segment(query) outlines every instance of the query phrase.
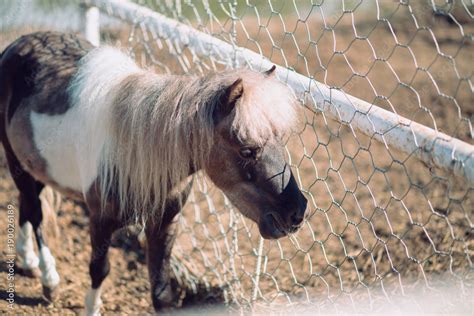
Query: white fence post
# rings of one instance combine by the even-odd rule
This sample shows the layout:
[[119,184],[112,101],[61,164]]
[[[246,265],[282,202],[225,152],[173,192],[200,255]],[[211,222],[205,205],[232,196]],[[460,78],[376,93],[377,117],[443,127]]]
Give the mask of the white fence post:
[[100,12],[98,8],[93,6],[89,6],[83,2],[82,7],[84,14],[84,22],[83,26],[82,31],[87,40],[91,42],[95,46],[100,46]]

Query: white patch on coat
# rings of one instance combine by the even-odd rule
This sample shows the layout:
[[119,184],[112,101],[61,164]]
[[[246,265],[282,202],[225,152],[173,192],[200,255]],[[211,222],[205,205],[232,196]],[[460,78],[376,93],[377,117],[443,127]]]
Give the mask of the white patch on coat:
[[101,289],[100,287],[97,289],[90,288],[87,293],[85,299],[85,315],[90,316],[95,316],[100,315],[100,308],[102,304],[101,295]]
[[27,270],[32,270],[38,267],[39,263],[39,259],[34,251],[33,238],[33,232],[31,223],[25,222],[21,227],[18,233],[16,244],[16,251],[18,260],[16,264],[21,268]]
[[40,250],[40,254],[39,267],[42,273],[41,277],[41,281],[42,285],[53,289],[59,284],[60,280],[59,274],[56,270],[56,264],[55,260],[50,251],[48,247],[42,246]]
[[30,116],[33,132],[34,143],[40,154],[46,160],[48,176],[62,187],[85,193],[97,177],[99,164],[103,147],[108,137],[108,131],[110,119],[110,102],[106,102],[110,90],[128,75],[142,70],[126,55],[117,49],[109,47],[101,47],[93,50],[84,56],[69,88],[69,92],[72,102],[72,106],[66,113],[58,115],[51,115],[32,112]]

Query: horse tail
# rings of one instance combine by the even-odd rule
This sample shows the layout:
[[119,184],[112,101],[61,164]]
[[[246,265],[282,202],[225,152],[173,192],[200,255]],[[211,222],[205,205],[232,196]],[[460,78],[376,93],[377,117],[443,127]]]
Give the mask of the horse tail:
[[39,197],[41,202],[41,206],[43,214],[43,225],[49,227],[48,232],[51,232],[51,237],[56,238],[59,236],[59,231],[57,221],[57,215],[56,210],[58,210],[61,204],[62,198],[61,194],[53,189],[49,186],[45,186],[41,193]]
[[11,98],[11,86],[6,78],[4,73],[3,56],[5,51],[0,52],[0,139],[3,143],[6,137],[5,124],[7,108]]

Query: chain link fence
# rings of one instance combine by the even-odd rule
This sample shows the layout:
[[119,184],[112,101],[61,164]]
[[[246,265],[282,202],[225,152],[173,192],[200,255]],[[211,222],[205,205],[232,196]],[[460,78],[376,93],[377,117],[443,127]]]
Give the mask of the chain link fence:
[[[207,72],[244,66],[260,70],[271,64],[278,64],[278,77],[294,88],[304,109],[304,118],[299,132],[291,136],[287,144],[288,159],[309,202],[310,214],[301,231],[275,242],[261,239],[256,226],[242,217],[221,192],[201,175],[197,176],[193,192],[178,222],[179,230],[174,252],[173,267],[181,286],[204,293],[203,299],[217,299],[237,308],[252,308],[257,311],[286,307],[301,311],[373,311],[383,309],[381,302],[411,302],[397,305],[398,309],[429,311],[432,304],[419,298],[414,304],[409,299],[420,292],[447,310],[459,302],[473,300],[474,145],[472,123],[474,110],[473,75],[474,4],[470,1],[287,1],[279,0],[257,1],[244,0],[198,1],[89,1],[82,3],[49,0],[5,2],[1,23],[5,42],[35,29],[85,30],[84,11],[89,7],[99,7],[101,41],[126,48],[141,66],[154,68],[157,72],[202,74]],[[31,18],[27,12],[34,12],[37,19]],[[63,18],[54,18],[56,10]]]

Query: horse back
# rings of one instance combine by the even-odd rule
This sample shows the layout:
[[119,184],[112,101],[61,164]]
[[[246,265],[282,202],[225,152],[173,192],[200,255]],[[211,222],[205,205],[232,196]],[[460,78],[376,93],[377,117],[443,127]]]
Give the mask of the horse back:
[[[2,54],[0,65],[0,91],[10,88],[10,103],[1,105],[6,106],[6,118],[8,122],[20,106],[32,105],[32,110],[39,113],[60,114],[68,110],[70,104],[67,92],[67,87],[78,68],[78,62],[93,46],[85,40],[73,34],[54,32],[38,32],[22,36],[6,48]],[[24,101],[34,96],[35,102],[30,103]]]

